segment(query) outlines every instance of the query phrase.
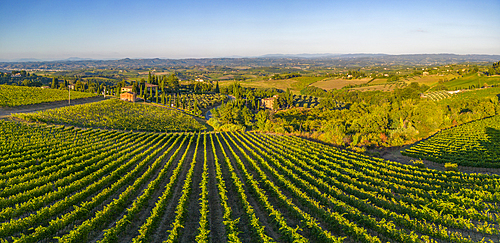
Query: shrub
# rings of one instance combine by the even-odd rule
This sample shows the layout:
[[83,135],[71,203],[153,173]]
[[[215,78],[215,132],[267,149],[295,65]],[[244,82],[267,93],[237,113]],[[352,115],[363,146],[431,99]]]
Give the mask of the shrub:
[[425,164],[423,163],[422,159],[417,159],[419,160],[410,160],[411,163],[415,166],[421,168],[426,168]]
[[445,170],[450,171],[458,171],[458,164],[454,163],[445,163]]

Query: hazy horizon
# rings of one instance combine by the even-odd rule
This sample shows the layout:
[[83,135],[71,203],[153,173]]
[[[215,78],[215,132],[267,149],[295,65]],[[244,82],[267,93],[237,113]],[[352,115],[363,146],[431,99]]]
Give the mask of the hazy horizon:
[[375,2],[362,0],[345,2],[335,1],[228,1],[224,0],[168,2],[160,1],[45,1],[15,1],[7,0],[0,2],[0,8],[5,10],[0,18],[0,60],[12,60],[28,58],[47,60],[60,60],[72,57],[97,59],[148,58],[174,59],[231,57],[236,56],[253,57],[271,54],[333,53],[338,54],[364,53],[403,54],[435,54],[439,53],[500,55],[500,1],[493,0],[472,2],[462,1],[383,1]]
[[396,56],[415,55],[447,55],[470,56],[478,55],[495,56],[500,56],[496,54],[467,54],[445,53],[409,53],[397,54],[375,53],[294,53],[290,54],[276,53],[267,54],[256,56],[231,56],[209,57],[185,57],[177,58],[155,57],[129,57],[107,58],[96,58],[80,57],[50,58],[46,59],[42,58],[28,58],[6,59],[0,59],[0,62],[34,62],[57,61],[78,61],[91,60],[96,61],[117,60],[130,59],[134,60],[147,59],[157,59],[172,60],[195,59],[206,59],[229,58],[282,58],[280,57],[289,58],[289,57],[296,58],[294,57],[303,58],[314,58],[326,56],[327,57],[343,56],[356,55],[386,55],[390,56],[392,55]]

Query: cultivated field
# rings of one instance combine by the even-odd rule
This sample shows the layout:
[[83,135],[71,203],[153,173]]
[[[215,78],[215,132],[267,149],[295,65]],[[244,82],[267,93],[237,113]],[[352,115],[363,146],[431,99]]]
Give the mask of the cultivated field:
[[[298,81],[284,80],[260,80],[258,81],[238,81],[239,84],[244,87],[257,88],[275,88],[285,90],[288,88],[292,88],[292,84]],[[218,83],[222,86],[228,86],[234,83],[236,81],[221,81]]]
[[427,140],[416,145],[404,151],[403,154],[414,157],[422,158],[441,163],[456,163],[460,165],[482,167],[500,167],[500,132],[500,116],[496,116],[480,120],[461,125],[456,127],[441,131]]
[[[67,90],[49,89],[44,89],[37,87],[14,86],[12,85],[0,85],[0,107],[8,107],[26,105],[65,100],[68,100],[69,96],[69,92]],[[81,92],[71,91],[71,99],[85,98],[97,96],[97,94]]]
[[351,85],[356,85],[363,84],[368,82],[372,79],[370,78],[364,78],[360,79],[351,79],[353,80],[345,79],[327,79],[315,82],[310,85],[314,86],[327,90],[336,89],[340,89],[346,86]]
[[0,185],[0,238],[9,242],[233,242],[478,242],[484,239],[499,240],[499,176],[468,174],[430,170],[369,157],[293,137],[240,133],[139,133],[40,125],[38,126],[0,121]]
[[481,87],[486,85],[490,86],[492,85],[496,85],[500,84],[500,75],[492,76],[491,77],[485,76],[478,76],[477,74],[473,74],[471,75],[465,76],[452,81],[444,82],[444,85],[450,89],[451,90],[463,89],[467,89],[471,87],[469,86]]
[[23,113],[13,115],[14,117],[29,121],[40,122],[45,122],[55,124],[63,124],[86,127],[127,130],[160,132],[171,131],[197,131],[206,129],[207,128],[190,116],[174,109],[165,108],[141,103],[132,103],[115,99],[105,100],[105,101],[59,108],[23,114]]

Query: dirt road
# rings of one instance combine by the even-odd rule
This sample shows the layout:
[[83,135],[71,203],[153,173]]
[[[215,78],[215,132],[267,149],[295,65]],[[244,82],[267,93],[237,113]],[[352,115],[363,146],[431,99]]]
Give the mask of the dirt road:
[[[402,148],[388,148],[376,151],[380,154],[381,158],[397,162],[404,164],[414,164],[410,161],[417,159],[408,156],[402,155],[401,151],[405,149],[406,147]],[[470,173],[495,174],[500,175],[500,168],[488,168],[476,167],[460,166],[459,164],[458,168],[459,172]],[[438,163],[424,159],[422,160],[427,168],[432,169],[438,170],[445,171],[444,164]]]

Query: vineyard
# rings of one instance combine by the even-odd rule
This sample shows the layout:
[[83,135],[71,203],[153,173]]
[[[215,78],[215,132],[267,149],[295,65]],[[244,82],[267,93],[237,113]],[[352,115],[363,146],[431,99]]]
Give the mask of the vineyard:
[[414,157],[426,159],[441,163],[456,163],[460,165],[483,167],[500,167],[500,115],[472,122],[442,131],[427,140],[416,145],[402,152],[402,154]]
[[435,171],[369,157],[294,137],[243,133],[164,133],[128,132],[43,125],[31,125],[0,121],[0,239],[9,242],[272,242],[498,242],[500,233],[499,223],[500,213],[500,177],[496,176]]
[[203,125],[190,116],[181,112],[174,110],[141,103],[132,103],[115,99],[112,99],[99,102],[47,110],[33,113],[17,114],[12,116],[29,121],[40,122],[44,122],[56,124],[65,124],[83,127],[101,128],[127,130],[167,132],[168,131],[196,131],[206,129]]
[[319,98],[307,95],[293,95],[293,106],[298,107],[313,108],[319,105]]
[[175,107],[181,109],[194,115],[200,116],[202,112],[207,110],[213,107],[218,104],[221,104],[229,99],[226,95],[222,95],[217,93],[218,94],[185,94],[181,95],[173,94],[165,94],[165,96],[161,98],[162,104],[166,105],[170,107]]
[[[64,100],[68,100],[69,95],[67,90],[49,89],[44,89],[36,87],[30,87],[7,85],[0,85],[0,107],[10,107],[15,106],[36,104],[40,103],[58,101]],[[73,91],[71,91],[71,99],[85,98],[92,97],[96,96],[96,94]]]
[[424,94],[426,98],[428,98],[434,101],[438,101],[444,99],[449,98],[453,95],[445,91],[431,91],[433,92],[428,92]]

